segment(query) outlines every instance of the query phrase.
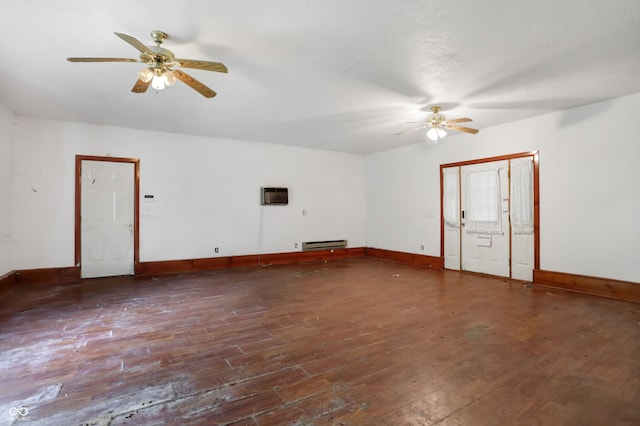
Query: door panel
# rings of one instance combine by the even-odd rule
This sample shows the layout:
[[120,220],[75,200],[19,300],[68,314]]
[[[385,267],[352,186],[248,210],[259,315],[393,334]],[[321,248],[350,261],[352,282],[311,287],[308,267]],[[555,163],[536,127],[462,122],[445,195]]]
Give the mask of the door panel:
[[[511,171],[510,192],[511,196],[510,207],[512,217],[511,238],[512,278],[528,281],[533,281],[533,272],[535,259],[533,219],[534,215],[533,206],[534,195],[533,190],[533,156],[511,160]],[[528,177],[523,180],[523,173]],[[526,211],[517,211],[520,209],[526,209]],[[523,199],[530,201],[523,203]],[[524,226],[521,222],[527,222]]]
[[460,250],[460,232],[459,228],[453,228],[448,225],[445,225],[445,252],[444,265],[445,269],[459,270],[461,269]]
[[83,160],[81,174],[82,181],[81,196],[81,277],[86,278],[134,274],[134,164],[123,162]]
[[[508,177],[508,160],[469,165],[461,167],[461,203],[465,214],[462,220],[463,225],[461,236],[461,270],[506,277],[510,276],[509,256],[510,252],[509,230]],[[487,184],[492,180],[486,176],[493,176],[497,171],[497,181],[495,186]],[[470,225],[471,219],[475,219],[475,224],[484,224],[473,230]],[[483,194],[482,198],[477,196],[478,192]],[[495,211],[495,217],[490,215]]]
[[522,234],[513,234],[512,239],[512,278],[532,282],[533,281],[534,257],[534,241],[533,234],[524,235]]
[[460,200],[459,167],[443,168],[443,198],[444,232],[444,267],[447,269],[460,270],[461,266],[460,257]]

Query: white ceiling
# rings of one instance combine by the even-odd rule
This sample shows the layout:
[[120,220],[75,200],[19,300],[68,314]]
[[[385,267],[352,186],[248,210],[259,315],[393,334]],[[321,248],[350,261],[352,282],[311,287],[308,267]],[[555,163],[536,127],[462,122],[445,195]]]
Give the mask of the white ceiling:
[[[367,153],[425,141],[424,132],[392,135],[413,126],[405,122],[425,120],[432,104],[442,105],[445,117],[469,116],[475,121],[468,126],[481,128],[624,95],[640,92],[640,0],[587,1],[583,0],[443,0],[198,0],[174,1],[0,0],[0,54],[0,103],[20,115],[362,153]],[[153,44],[148,32],[157,29],[170,34],[163,46],[179,57],[223,62],[230,69],[228,74],[185,69],[188,73],[218,92],[218,96],[208,100],[181,82],[159,93],[132,94],[130,90],[144,65],[132,63],[67,63],[67,56],[138,58],[139,52],[112,33],[120,32],[134,36],[146,44]],[[466,133],[457,137],[474,138]]]

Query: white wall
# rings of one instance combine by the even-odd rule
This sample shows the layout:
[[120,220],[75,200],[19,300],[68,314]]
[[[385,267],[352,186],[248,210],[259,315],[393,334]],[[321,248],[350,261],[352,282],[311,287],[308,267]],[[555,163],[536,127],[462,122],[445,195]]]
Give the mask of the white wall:
[[[249,142],[218,139],[18,117],[14,150],[13,189],[14,233],[16,238],[14,269],[71,266],[74,262],[74,171],[76,154],[139,158],[141,194],[140,261],[184,259],[295,251],[294,244],[309,240],[348,239],[350,247],[364,247],[365,197],[364,171],[365,157],[358,155]],[[290,192],[289,206],[260,206],[260,186],[287,186]],[[144,194],[154,194],[155,202],[144,202]],[[260,222],[264,225],[260,244]],[[220,248],[219,254],[214,253],[215,246]]]
[[[152,194],[157,198],[154,203],[141,203],[141,261],[215,257],[213,247],[220,247],[219,256],[295,251],[294,244],[300,241],[347,238],[351,247],[363,246],[440,256],[439,164],[535,150],[540,150],[541,269],[640,282],[640,220],[640,147],[635,130],[635,113],[640,110],[640,94],[621,98],[481,130],[480,134],[451,136],[438,145],[424,143],[364,156],[291,147],[16,117],[4,109],[0,110],[0,198],[4,200],[0,212],[0,274],[13,269],[70,266],[74,261],[74,162],[76,154],[130,157],[141,159],[141,195]],[[259,206],[260,186],[289,186],[290,206],[264,207]],[[264,226],[261,250],[259,246],[261,213]]]
[[[481,130],[480,134],[451,136],[437,145],[424,143],[373,154],[367,158],[366,174],[367,190],[367,246],[436,256],[440,255],[439,165],[449,163],[536,150],[540,151],[540,226],[541,244],[540,253],[541,269],[640,282],[640,146],[637,133],[637,113],[640,109],[640,94],[629,96]],[[426,250],[419,250],[422,243]]]
[[12,270],[11,249],[12,234],[11,207],[11,173],[12,155],[13,125],[14,119],[13,114],[0,103],[0,276],[1,276]]

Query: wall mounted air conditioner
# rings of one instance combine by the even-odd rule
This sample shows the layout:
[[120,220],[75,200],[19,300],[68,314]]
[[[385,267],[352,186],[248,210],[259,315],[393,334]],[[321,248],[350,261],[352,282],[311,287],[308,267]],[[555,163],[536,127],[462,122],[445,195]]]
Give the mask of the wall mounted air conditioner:
[[284,187],[262,187],[261,190],[261,205],[288,205],[288,188]]

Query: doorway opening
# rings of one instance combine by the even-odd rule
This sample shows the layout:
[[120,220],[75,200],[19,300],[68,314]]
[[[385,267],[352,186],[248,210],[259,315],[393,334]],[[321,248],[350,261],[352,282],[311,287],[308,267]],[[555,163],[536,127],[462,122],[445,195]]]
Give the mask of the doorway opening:
[[533,269],[539,269],[539,235],[539,170],[538,151],[522,153],[440,165],[441,215],[441,255],[444,259],[445,269],[469,271],[529,281],[533,281]]
[[88,278],[125,275],[133,275],[139,264],[139,159],[76,155],[75,175],[76,179],[75,198],[75,263],[80,269],[80,278]]

